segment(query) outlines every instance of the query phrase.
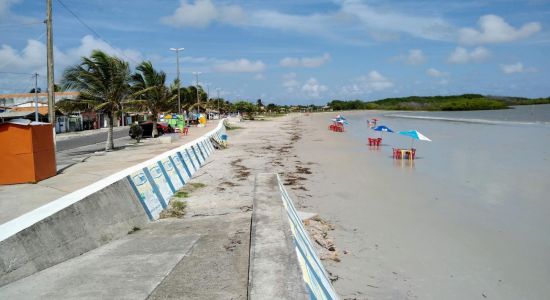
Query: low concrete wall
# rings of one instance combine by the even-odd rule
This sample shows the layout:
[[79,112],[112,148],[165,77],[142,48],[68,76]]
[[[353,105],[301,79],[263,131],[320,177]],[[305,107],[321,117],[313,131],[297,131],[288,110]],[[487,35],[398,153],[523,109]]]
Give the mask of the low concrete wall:
[[254,206],[251,230],[250,266],[249,275],[249,299],[338,299],[324,268],[320,261],[298,214],[278,175],[273,173],[256,175],[254,194]]
[[127,234],[136,227],[140,227],[150,221],[157,219],[160,212],[165,208],[170,197],[187,182],[213,152],[214,148],[211,139],[221,142],[221,135],[225,133],[225,127],[221,121],[216,128],[200,138],[142,163],[119,172],[49,203],[11,221],[0,225],[0,286],[24,277],[79,255]]

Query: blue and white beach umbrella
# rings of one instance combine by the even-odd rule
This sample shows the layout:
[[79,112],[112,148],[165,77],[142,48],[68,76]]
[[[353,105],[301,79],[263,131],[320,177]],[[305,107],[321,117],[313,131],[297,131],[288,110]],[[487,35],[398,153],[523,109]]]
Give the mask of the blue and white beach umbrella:
[[381,125],[379,126],[378,126],[372,129],[376,131],[387,132],[394,132],[393,130],[386,126],[382,125]]
[[408,131],[401,131],[397,133],[403,135],[404,135],[412,138],[411,143],[411,148],[414,141],[416,138],[416,140],[431,141],[431,139],[430,139],[419,132],[415,130],[412,130]]
[[372,128],[375,131],[379,131],[380,133],[380,139],[382,136],[383,132],[389,132],[393,133],[394,131],[390,128],[386,126],[382,125]]
[[337,115],[336,118],[332,119],[331,120],[331,121],[336,122],[343,124],[349,125],[349,121],[348,123],[347,119],[340,115]]

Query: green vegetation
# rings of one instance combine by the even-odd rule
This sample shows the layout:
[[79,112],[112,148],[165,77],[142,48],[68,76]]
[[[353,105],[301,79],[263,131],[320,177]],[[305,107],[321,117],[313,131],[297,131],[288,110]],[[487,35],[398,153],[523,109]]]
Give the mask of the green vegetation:
[[180,218],[184,216],[185,214],[185,209],[187,205],[186,201],[182,201],[177,199],[172,199],[169,204],[169,205],[166,209],[162,211],[159,217],[160,218],[162,219],[167,218]]
[[136,67],[137,72],[131,75],[131,83],[132,99],[127,101],[128,107],[140,111],[147,111],[151,112],[152,130],[152,138],[158,136],[158,131],[157,127],[158,117],[161,112],[170,110],[171,103],[176,99],[177,95],[173,94],[171,90],[166,85],[166,74],[162,71],[158,71],[155,69],[150,61],[145,61]]
[[346,101],[338,100],[333,100],[327,104],[334,110],[378,109],[383,110],[413,110],[436,111],[457,111],[480,110],[486,110],[505,109],[513,105],[550,104],[550,98],[532,99],[512,97],[503,97],[485,96],[478,94],[462,94],[464,95],[444,96],[437,96],[425,97],[415,96],[399,98],[389,98],[370,102],[366,102],[359,100]]
[[99,50],[93,50],[89,58],[83,56],[80,63],[66,69],[64,73],[62,83],[64,88],[78,90],[80,93],[78,102],[96,111],[104,112],[108,120],[108,132],[105,150],[108,151],[114,148],[113,135],[114,120],[117,112],[121,110],[122,103],[127,99],[130,93],[130,71],[129,64],[123,60],[109,55]]
[[187,198],[189,197],[189,193],[188,191],[184,191],[180,190],[181,191],[177,191],[174,195],[174,197],[179,198]]
[[160,213],[160,218],[179,218],[183,217],[185,213],[185,209],[187,206],[187,202],[180,199],[189,198],[191,193],[199,189],[206,187],[206,184],[202,183],[187,183],[186,185],[175,193],[169,203],[169,206],[164,210]]

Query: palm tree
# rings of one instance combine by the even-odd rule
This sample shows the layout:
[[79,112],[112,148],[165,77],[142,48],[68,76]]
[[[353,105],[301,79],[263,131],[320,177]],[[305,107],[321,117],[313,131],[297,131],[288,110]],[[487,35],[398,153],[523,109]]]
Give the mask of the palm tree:
[[150,61],[145,61],[136,67],[137,72],[132,75],[131,77],[133,96],[137,100],[131,100],[127,102],[130,106],[140,109],[146,109],[152,114],[151,119],[153,124],[152,135],[154,137],[158,136],[157,124],[159,114],[163,112],[171,109],[171,105],[174,99],[177,99],[177,93],[175,96],[170,89],[165,85],[166,81],[166,74],[162,71],[155,70]]
[[123,60],[105,53],[99,50],[94,50],[89,57],[82,57],[80,63],[66,69],[63,76],[62,84],[64,88],[79,91],[80,95],[75,101],[82,103],[87,103],[90,107],[96,111],[100,111],[106,114],[108,119],[108,132],[105,150],[108,151],[114,149],[113,132],[113,125],[116,112],[120,110],[122,102],[128,97],[130,90],[129,82],[130,78],[130,71],[129,64]]

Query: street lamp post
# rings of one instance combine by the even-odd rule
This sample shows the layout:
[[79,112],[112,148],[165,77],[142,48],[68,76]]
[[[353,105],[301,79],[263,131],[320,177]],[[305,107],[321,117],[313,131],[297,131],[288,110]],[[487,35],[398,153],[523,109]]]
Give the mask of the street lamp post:
[[181,107],[180,88],[180,80],[179,61],[179,51],[181,51],[185,49],[183,48],[170,48],[171,51],[175,51],[176,53],[177,74],[177,88],[178,106],[178,114],[181,114]]
[[199,115],[200,111],[200,99],[198,87],[199,83],[198,75],[202,73],[203,72],[193,72],[194,76],[195,74],[196,83],[197,101],[197,112]]

